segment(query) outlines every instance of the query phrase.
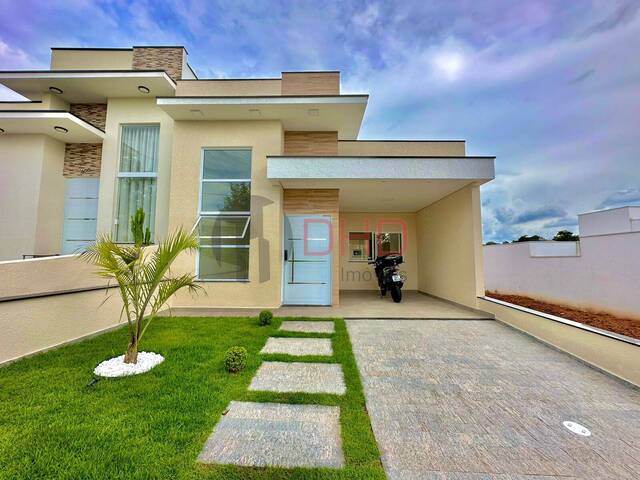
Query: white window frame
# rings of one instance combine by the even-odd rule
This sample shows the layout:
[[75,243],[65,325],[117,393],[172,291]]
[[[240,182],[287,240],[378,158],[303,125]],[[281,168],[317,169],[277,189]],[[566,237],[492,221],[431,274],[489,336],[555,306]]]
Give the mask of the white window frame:
[[376,247],[375,242],[375,236],[374,232],[361,230],[348,231],[347,241],[349,246],[351,234],[369,235],[371,244],[371,250],[369,253],[369,257],[364,257],[361,259],[355,259],[351,258],[351,250],[349,247],[349,254],[348,261],[355,263],[362,263],[371,261],[375,259],[375,251]]
[[[156,179],[156,184],[155,213],[157,217],[157,203],[158,171],[160,164],[160,123],[122,123],[119,125],[118,140],[117,168],[115,187],[115,204],[113,214],[113,226],[112,233],[117,232],[118,222],[120,184],[119,179],[124,178],[151,178]],[[158,160],[155,166],[156,172],[121,172],[122,141],[123,129],[129,126],[149,126],[158,127]],[[153,244],[155,237],[155,231],[151,231],[151,240]]]
[[376,259],[379,253],[377,237],[380,234],[395,234],[399,235],[400,255],[404,255],[402,237],[403,237],[402,232],[397,232],[393,231],[389,232],[377,232],[358,230],[354,230],[352,231],[348,231],[347,242],[349,243],[351,234],[369,234],[371,237],[372,245],[372,249],[371,253],[372,257],[368,258],[358,259],[352,259],[350,251],[348,254],[348,262],[358,263],[362,263],[374,260]]
[[[251,215],[250,211],[202,211],[203,187],[204,183],[228,183],[232,182],[241,183],[249,183],[251,189],[251,178],[245,179],[204,179],[204,161],[205,151],[218,150],[222,151],[237,150],[248,150],[252,160],[253,158],[252,147],[236,147],[201,147],[200,170],[200,180],[198,196],[198,218],[192,230],[196,232],[199,224],[202,218],[213,217],[240,218],[246,218],[246,222],[244,227],[242,236],[202,236],[198,235],[198,239],[202,238],[217,239],[239,239],[244,238],[250,225]],[[200,277],[200,248],[250,248],[250,244],[246,245],[207,245],[199,246],[196,255],[196,264],[195,268],[197,281],[202,282],[237,282],[244,283],[249,282],[249,271],[246,279],[208,279]]]

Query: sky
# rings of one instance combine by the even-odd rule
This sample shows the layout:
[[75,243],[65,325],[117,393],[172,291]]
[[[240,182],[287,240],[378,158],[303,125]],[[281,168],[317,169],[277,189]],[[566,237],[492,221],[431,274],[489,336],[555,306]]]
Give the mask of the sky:
[[[286,70],[342,70],[342,92],[371,94],[360,139],[467,139],[467,155],[496,155],[496,179],[481,188],[484,241],[508,241],[525,234],[539,234],[549,238],[560,229],[577,230],[577,213],[626,205],[640,205],[640,0],[405,0],[397,2],[339,0],[282,2],[189,0],[177,1],[0,0],[0,69],[47,69],[51,47],[129,47],[133,45],[184,45],[189,53],[189,62],[200,78],[237,77],[277,77]],[[0,99],[13,99],[12,93],[0,89]]]

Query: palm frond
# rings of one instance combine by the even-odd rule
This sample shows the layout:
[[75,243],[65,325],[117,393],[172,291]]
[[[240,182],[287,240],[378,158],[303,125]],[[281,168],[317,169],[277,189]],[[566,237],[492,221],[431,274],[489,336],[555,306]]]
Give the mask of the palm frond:
[[[204,289],[195,283],[195,276],[186,273],[175,278],[167,278],[172,264],[181,253],[193,251],[198,248],[198,239],[195,233],[179,229],[154,248],[140,245],[122,245],[115,242],[107,235],[102,235],[80,255],[82,259],[97,266],[97,274],[103,277],[116,280],[123,303],[122,313],[127,319],[131,335],[138,342],[153,318],[175,293],[184,288],[196,293]],[[146,316],[147,322],[142,325]]]

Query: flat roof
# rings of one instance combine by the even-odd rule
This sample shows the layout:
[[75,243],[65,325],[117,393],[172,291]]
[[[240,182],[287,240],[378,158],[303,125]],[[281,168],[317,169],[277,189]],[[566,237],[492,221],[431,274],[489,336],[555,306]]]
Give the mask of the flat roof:
[[320,95],[290,96],[272,95],[270,96],[232,96],[158,97],[157,105],[176,120],[280,120],[285,130],[310,131],[337,131],[340,139],[356,139],[361,126],[369,95],[342,95],[332,96]]
[[340,190],[340,211],[361,212],[415,212],[470,184],[483,184],[494,178],[495,174],[493,157],[381,156],[279,156],[267,155],[267,178],[279,183],[283,188],[334,188]]
[[454,179],[475,180],[483,183],[495,177],[494,156],[460,156],[456,157],[434,156],[328,156],[302,156],[286,155],[282,156],[268,155],[267,177],[273,179],[391,179],[399,180],[414,179],[445,180]]
[[0,110],[0,127],[3,131],[0,136],[18,134],[45,135],[66,143],[102,143],[104,136],[104,131],[68,112],[59,110]]
[[[167,74],[164,70],[21,70],[17,71],[0,71],[0,83],[10,89],[25,97],[37,99],[43,93],[50,93],[51,88],[63,90],[59,96],[70,103],[105,103],[107,98],[130,97],[142,98],[166,95],[171,95],[175,93],[176,84]],[[137,89],[141,85],[149,88],[149,93],[143,93]]]

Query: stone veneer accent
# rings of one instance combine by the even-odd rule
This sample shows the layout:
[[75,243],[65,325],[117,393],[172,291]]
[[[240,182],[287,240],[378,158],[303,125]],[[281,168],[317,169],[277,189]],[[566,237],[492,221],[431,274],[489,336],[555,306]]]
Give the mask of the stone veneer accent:
[[105,104],[70,104],[69,110],[72,114],[98,128],[104,131],[106,123],[107,105]]
[[102,144],[86,144],[70,143],[66,144],[65,155],[63,170],[64,177],[99,177],[101,166]]
[[336,156],[338,153],[338,141],[337,132],[303,132],[285,131],[284,136],[284,155],[297,155]]
[[340,72],[282,72],[281,95],[340,95]]
[[183,59],[185,52],[184,48],[180,47],[134,47],[132,65],[133,70],[165,70],[174,81],[182,78]]

